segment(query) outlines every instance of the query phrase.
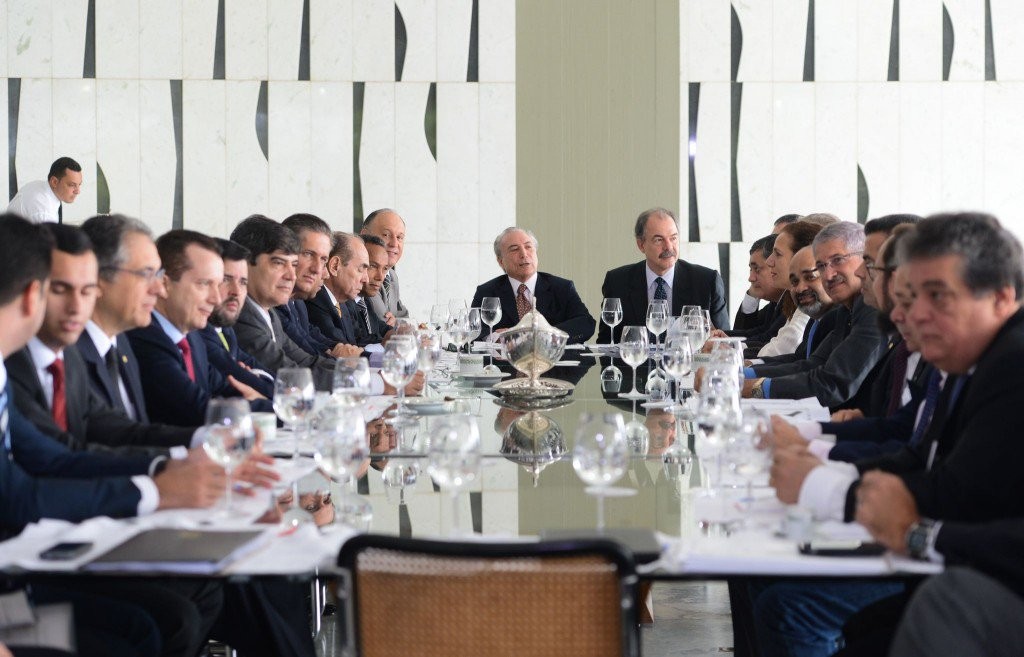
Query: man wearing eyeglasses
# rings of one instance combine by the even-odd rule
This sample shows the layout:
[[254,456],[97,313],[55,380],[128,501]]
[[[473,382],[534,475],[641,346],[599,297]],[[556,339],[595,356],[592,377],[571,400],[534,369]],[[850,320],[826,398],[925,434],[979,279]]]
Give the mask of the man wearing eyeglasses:
[[852,222],[839,222],[822,228],[812,243],[816,270],[820,273],[826,293],[837,305],[836,327],[816,350],[807,359],[781,365],[756,365],[747,369],[743,396],[759,398],[783,398],[798,399],[813,396],[824,406],[837,407],[851,400],[888,349],[888,342],[877,323],[877,311],[865,304],[861,289],[863,281],[856,273],[862,264],[865,242],[864,227]]

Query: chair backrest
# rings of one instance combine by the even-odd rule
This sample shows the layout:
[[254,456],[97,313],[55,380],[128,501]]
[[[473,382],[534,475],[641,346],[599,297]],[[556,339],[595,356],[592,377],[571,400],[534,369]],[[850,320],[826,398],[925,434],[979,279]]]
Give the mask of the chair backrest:
[[482,656],[529,655],[533,657],[619,657],[640,654],[635,611],[636,579],[633,557],[615,542],[600,540],[574,540],[503,544],[442,542],[367,534],[352,538],[342,547],[338,562],[348,573],[347,592],[351,599],[348,638],[350,651],[363,657],[408,656]]

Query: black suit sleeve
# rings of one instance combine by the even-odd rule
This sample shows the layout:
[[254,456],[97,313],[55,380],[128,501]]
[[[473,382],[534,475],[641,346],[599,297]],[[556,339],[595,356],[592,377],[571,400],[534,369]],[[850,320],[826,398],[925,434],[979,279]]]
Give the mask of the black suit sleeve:
[[563,305],[558,314],[562,319],[555,326],[569,334],[569,343],[583,343],[593,335],[595,327],[595,321],[580,297],[572,281],[565,281],[561,286],[558,302]]
[[730,329],[730,321],[728,315],[728,311],[723,278],[715,271],[714,290],[709,302],[709,307],[711,319],[714,327],[726,331]]

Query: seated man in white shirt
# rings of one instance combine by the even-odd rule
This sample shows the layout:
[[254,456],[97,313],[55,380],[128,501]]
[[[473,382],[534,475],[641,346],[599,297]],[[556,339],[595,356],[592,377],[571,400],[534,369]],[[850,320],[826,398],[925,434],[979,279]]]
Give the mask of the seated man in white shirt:
[[61,157],[53,162],[46,180],[39,180],[25,183],[10,202],[7,211],[21,216],[35,223],[49,222],[62,224],[62,204],[74,202],[80,192],[83,177],[81,165],[69,157]]

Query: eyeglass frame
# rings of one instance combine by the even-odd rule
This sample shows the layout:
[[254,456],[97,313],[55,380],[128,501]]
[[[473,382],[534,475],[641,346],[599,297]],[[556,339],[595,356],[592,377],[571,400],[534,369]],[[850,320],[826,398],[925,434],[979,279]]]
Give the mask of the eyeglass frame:
[[855,251],[840,255],[833,256],[826,261],[822,262],[816,262],[814,269],[823,275],[824,275],[829,268],[836,270],[844,263],[854,256],[862,256],[864,252],[862,251]]
[[886,274],[890,274],[895,271],[896,267],[889,267],[872,264],[870,265],[865,265],[868,276],[872,281],[876,280],[879,273]]
[[102,271],[114,271],[128,273],[145,280],[148,283],[152,283],[154,280],[162,282],[166,276],[166,270],[162,267],[153,271],[151,268],[135,269],[130,269],[114,266],[106,266],[101,268]]

